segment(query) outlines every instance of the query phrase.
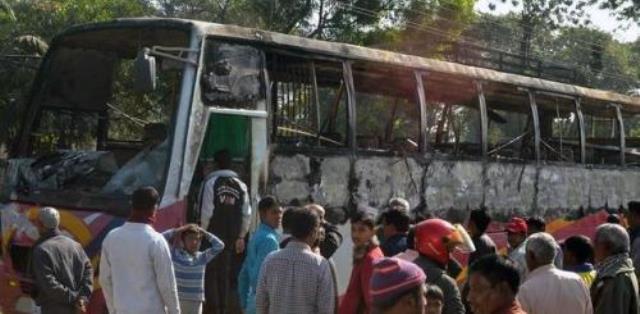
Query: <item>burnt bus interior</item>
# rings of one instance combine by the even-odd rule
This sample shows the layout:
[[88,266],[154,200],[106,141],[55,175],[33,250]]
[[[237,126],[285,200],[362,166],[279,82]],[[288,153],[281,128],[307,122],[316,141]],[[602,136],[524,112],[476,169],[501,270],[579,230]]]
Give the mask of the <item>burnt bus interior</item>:
[[516,162],[540,161],[545,163],[586,164],[594,166],[640,166],[640,107],[615,104],[589,98],[579,98],[572,95],[522,88],[517,85],[486,81],[477,81],[464,76],[441,72],[417,70],[409,65],[405,67],[359,60],[343,60],[322,55],[265,48],[267,68],[271,95],[271,139],[279,152],[319,152],[324,153],[352,151],[362,154],[406,156],[425,154],[441,159],[484,160]]
[[[21,174],[14,183],[19,199],[32,202],[46,202],[53,206],[105,210],[116,213],[127,213],[128,195],[138,183],[133,179],[122,184],[123,188],[112,188],[117,177],[132,169],[141,158],[153,159],[158,171],[158,179],[145,183],[163,189],[171,137],[184,65],[158,58],[157,87],[153,92],[142,94],[134,90],[134,60],[142,46],[188,47],[190,40],[188,29],[154,27],[116,28],[74,32],[56,37],[42,66],[41,73],[34,84],[34,93],[30,102],[16,155],[28,162],[18,167]],[[146,131],[148,125],[154,125],[153,132]]]

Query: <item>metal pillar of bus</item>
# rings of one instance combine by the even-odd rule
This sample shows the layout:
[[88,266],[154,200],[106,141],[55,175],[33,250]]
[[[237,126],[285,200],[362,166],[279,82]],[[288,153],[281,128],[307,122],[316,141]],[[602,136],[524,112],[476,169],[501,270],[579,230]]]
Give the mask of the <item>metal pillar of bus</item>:
[[581,108],[581,99],[578,97],[574,98],[575,108],[576,114],[578,119],[580,134],[580,143],[581,161],[582,165],[586,163],[586,134],[584,117]]
[[626,138],[624,124],[621,107],[619,104],[611,104],[614,106],[616,113],[616,117],[618,125],[619,132],[618,137],[619,135],[620,155],[620,165],[625,167],[626,163]]
[[416,82],[417,97],[418,97],[420,113],[420,138],[419,147],[420,151],[424,153],[428,151],[428,133],[427,131],[428,127],[427,123],[427,108],[426,93],[424,87],[423,76],[427,75],[426,72],[414,70],[414,75]]
[[484,95],[482,82],[478,81],[475,81],[476,87],[477,89],[479,106],[481,118],[481,138],[482,152],[483,160],[486,160],[488,156],[488,118],[486,102],[485,95]]
[[356,104],[354,82],[353,80],[351,62],[349,61],[343,61],[343,79],[345,83],[347,90],[348,124],[349,124],[348,131],[348,145],[354,154],[357,150],[356,137]]
[[535,153],[536,163],[539,164],[541,157],[540,145],[541,141],[541,136],[539,126],[539,114],[536,101],[535,94],[529,89],[527,89],[529,99],[533,125],[534,129],[534,141]]

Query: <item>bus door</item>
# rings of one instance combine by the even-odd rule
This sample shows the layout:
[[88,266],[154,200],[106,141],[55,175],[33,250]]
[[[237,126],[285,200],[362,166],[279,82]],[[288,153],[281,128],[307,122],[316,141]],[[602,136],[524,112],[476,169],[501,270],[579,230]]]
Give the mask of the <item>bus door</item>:
[[[212,169],[206,169],[204,165],[209,164],[214,160],[214,155],[221,150],[227,150],[232,158],[232,170],[238,174],[240,178],[247,186],[249,191],[251,204],[253,209],[252,226],[258,221],[256,213],[260,182],[264,183],[265,172],[266,168],[265,162],[267,157],[266,128],[266,117],[258,117],[249,115],[231,114],[223,114],[214,112],[210,114],[199,158],[199,173],[195,177],[193,186],[199,189],[196,193],[190,193],[195,196],[199,194],[205,177]],[[198,221],[200,213],[197,203],[194,199],[192,210],[189,214],[189,221]]]
[[[217,151],[225,149],[231,153],[233,160],[232,170],[236,171],[249,190],[251,204],[253,209],[257,208],[258,192],[263,190],[266,180],[268,156],[267,135],[267,120],[268,116],[267,103],[267,79],[265,73],[265,57],[260,49],[247,45],[228,42],[215,38],[207,38],[203,44],[202,69],[198,85],[200,89],[195,98],[199,105],[193,107],[205,109],[200,119],[198,114],[191,114],[197,121],[191,124],[193,137],[205,133],[198,157],[201,172],[203,161],[211,160]],[[200,188],[204,175],[197,173],[193,186]],[[253,211],[252,227],[257,220],[256,210]],[[198,221],[199,209],[196,209],[193,221]]]
[[[263,163],[266,157],[266,117],[257,117],[249,115],[235,114],[225,114],[212,111],[209,115],[205,135],[199,157],[200,163],[210,165],[216,153],[221,150],[227,150],[232,158],[231,170],[237,173],[242,181],[247,185],[252,208],[252,219],[251,224],[255,229],[257,213],[258,185],[260,174],[264,168]],[[240,311],[235,291],[237,291],[237,275],[244,259],[244,254],[239,255],[234,252],[224,250],[207,269],[205,293],[208,297],[204,307],[204,313],[234,313]],[[208,169],[202,172],[203,179],[208,171],[218,169]],[[223,269],[222,273],[213,269]],[[197,185],[202,186],[204,179]],[[231,247],[232,243],[226,243]]]

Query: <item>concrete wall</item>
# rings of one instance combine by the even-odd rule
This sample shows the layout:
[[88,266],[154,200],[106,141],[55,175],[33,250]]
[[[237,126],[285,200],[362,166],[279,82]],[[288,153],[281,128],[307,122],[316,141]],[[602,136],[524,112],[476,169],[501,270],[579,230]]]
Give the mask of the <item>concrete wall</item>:
[[277,154],[271,159],[269,191],[285,203],[298,200],[302,203],[313,200],[325,205],[334,221],[345,218],[347,210],[358,204],[366,204],[380,209],[393,196],[407,197],[413,207],[456,221],[463,220],[467,209],[486,205],[497,219],[506,218],[515,212],[528,215],[534,214],[554,218],[573,212],[581,207],[588,210],[605,207],[616,208],[632,200],[640,200],[640,171],[629,169],[591,169],[578,165],[547,165],[538,167],[534,164],[521,164],[488,162],[485,167],[481,161],[461,161],[419,160],[412,158],[384,157],[360,157],[353,159],[349,156],[337,156],[281,155]]

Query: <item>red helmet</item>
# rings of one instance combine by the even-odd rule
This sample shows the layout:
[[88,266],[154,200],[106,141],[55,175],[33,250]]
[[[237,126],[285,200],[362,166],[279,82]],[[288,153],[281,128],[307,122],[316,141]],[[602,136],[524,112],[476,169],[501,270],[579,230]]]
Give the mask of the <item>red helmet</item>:
[[415,226],[415,246],[417,251],[421,254],[445,266],[449,261],[451,251],[456,248],[466,252],[474,252],[475,248],[466,230],[459,224],[454,225],[444,220],[435,218],[423,221]]

